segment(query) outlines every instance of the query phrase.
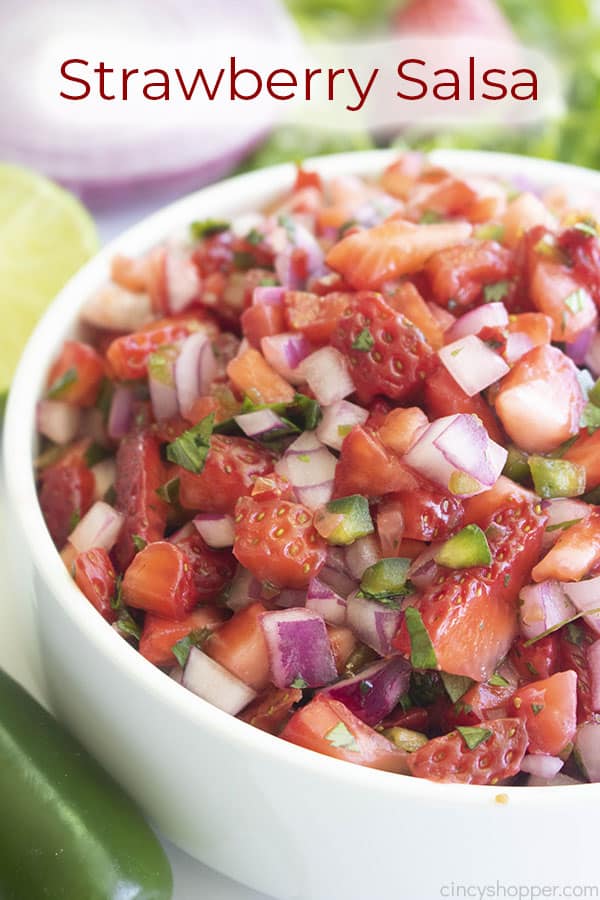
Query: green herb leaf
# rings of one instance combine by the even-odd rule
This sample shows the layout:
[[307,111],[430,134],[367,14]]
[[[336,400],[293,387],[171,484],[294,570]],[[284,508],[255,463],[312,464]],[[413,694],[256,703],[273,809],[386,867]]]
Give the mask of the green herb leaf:
[[246,241],[252,245],[257,246],[261,244],[264,239],[264,235],[254,227],[248,233],[245,238]]
[[168,460],[195,474],[202,473],[210,447],[210,438],[212,434],[214,425],[214,413],[212,413],[194,426],[186,431],[178,438],[166,446],[166,455]]
[[72,533],[81,520],[81,513],[79,509],[75,509],[72,513],[69,520],[69,533]]
[[100,444],[93,441],[84,453],[84,460],[85,464],[88,468],[92,468],[93,466],[107,458],[110,454],[108,450]]
[[325,736],[326,740],[335,748],[347,749],[353,751],[358,751],[359,747],[354,736],[343,722],[339,721]]
[[204,642],[210,637],[213,632],[210,628],[205,627],[200,629],[194,629],[186,636],[175,643],[171,649],[172,652],[180,666],[184,668],[188,658],[190,651],[193,647],[201,647]]
[[147,545],[147,541],[138,534],[132,534],[132,541],[137,552],[142,551]]
[[111,600],[110,605],[113,610],[118,610],[123,608],[122,593],[122,583],[123,577],[122,575],[118,575],[115,582],[115,591],[114,595]]
[[59,399],[71,385],[77,382],[78,376],[76,368],[73,367],[68,369],[54,381],[47,391],[47,397],[51,399]]
[[373,337],[369,329],[365,327],[357,336],[351,345],[352,349],[365,352],[371,350],[375,342]]
[[293,688],[299,689],[301,690],[307,688],[308,686],[307,682],[300,676],[297,676],[291,684],[290,686]]
[[116,627],[123,637],[132,637],[138,642],[141,636],[141,626],[135,621],[127,610],[123,609],[120,613],[115,623]]
[[[248,397],[244,398],[240,411],[241,414],[267,409],[273,410],[282,420],[285,427],[275,432],[269,432],[267,444],[287,435],[309,430],[315,430],[322,416],[321,408],[317,401],[300,393],[296,393],[291,404],[284,404],[280,403],[256,405]],[[213,429],[215,433],[224,434],[242,435],[243,433],[233,417],[217,424]]]
[[497,282],[488,284],[484,286],[483,291],[484,302],[500,302],[506,297],[509,291],[511,283],[507,280],[501,280]]
[[581,521],[581,518],[576,518],[578,519],[569,520],[546,527],[545,532],[553,532],[557,530],[561,530],[566,529],[577,523]]
[[231,224],[224,220],[220,220],[208,218],[204,220],[192,222],[190,226],[191,237],[195,240],[199,240],[210,237],[228,230]]
[[434,210],[430,209],[426,209],[422,214],[419,220],[419,224],[435,224],[443,221],[443,216],[438,212]]
[[567,640],[575,646],[581,646],[584,640],[585,632],[581,623],[569,623],[567,626]]
[[588,220],[581,220],[583,221],[576,222],[573,228],[584,233],[589,236],[597,236],[598,233],[594,224],[594,223]]
[[161,499],[170,504],[177,504],[179,497],[180,478],[176,477],[171,479],[156,489],[156,492]]
[[593,608],[595,609],[586,610],[579,612],[573,616],[558,623],[536,636],[526,641],[523,646],[528,647],[545,637],[566,626],[567,626],[585,616],[590,616],[600,614],[600,608]]
[[495,673],[488,679],[488,684],[494,686],[509,686],[509,681],[497,673]]
[[480,744],[487,740],[492,736],[493,732],[488,729],[476,726],[457,726],[456,730],[461,736],[470,750],[476,749]]
[[103,421],[106,423],[108,419],[111,404],[114,391],[114,386],[110,379],[105,377],[102,380],[96,401],[94,406],[101,412]]
[[543,704],[532,703],[531,708],[533,712],[536,716],[544,709],[544,705]]
[[414,607],[408,606],[405,611],[405,618],[410,640],[411,650],[411,663],[414,668],[421,669],[433,669],[437,668],[437,658],[429,635],[422,620],[420,612]]
[[441,678],[447,693],[450,699],[454,704],[457,701],[467,692],[474,682],[468,677],[441,672]]

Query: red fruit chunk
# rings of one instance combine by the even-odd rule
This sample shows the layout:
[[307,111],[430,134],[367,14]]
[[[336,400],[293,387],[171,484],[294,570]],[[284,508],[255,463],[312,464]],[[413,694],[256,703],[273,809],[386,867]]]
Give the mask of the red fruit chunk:
[[374,497],[400,490],[413,490],[418,483],[416,475],[382,444],[378,438],[361,426],[356,426],[344,439],[339,460],[336,467],[334,486],[334,497],[341,497],[359,494],[369,497]]
[[417,483],[414,488],[387,495],[382,501],[378,509],[378,517],[395,509],[401,512],[404,524],[403,538],[421,541],[443,540],[461,527],[463,516],[463,507],[461,502],[438,486],[419,476],[415,476]]
[[267,647],[260,621],[266,609],[261,603],[255,602],[238,612],[210,637],[203,648],[208,655],[241,680],[257,691],[263,691],[269,683],[269,659]]
[[116,574],[107,551],[102,548],[95,548],[76,555],[74,563],[74,578],[78,587],[104,619],[111,623],[116,619],[117,615],[111,604],[115,597],[116,589]]
[[577,676],[573,671],[557,672],[549,678],[531,683],[518,689],[512,701],[512,709],[525,723],[529,739],[529,752],[534,753],[542,753],[554,756],[558,756],[574,738],[577,724],[576,717],[577,694],[576,690]]
[[522,682],[530,682],[534,680],[547,678],[552,675],[561,667],[559,657],[560,653],[559,636],[555,633],[540,639],[528,646],[524,638],[518,637],[510,651],[509,657]]
[[460,387],[445,367],[440,362],[436,369],[429,373],[424,385],[424,407],[431,420],[458,413],[475,414],[480,418],[491,439],[499,443],[504,443],[503,436],[493,412],[482,395],[477,394],[470,398]]
[[470,306],[478,300],[485,285],[505,280],[509,277],[512,257],[510,251],[493,241],[484,241],[452,247],[442,250],[430,258],[425,267],[433,297],[437,303],[451,310]]
[[43,472],[39,500],[42,511],[47,527],[54,542],[60,550],[79,520],[83,517],[90,507],[94,498],[95,482],[94,475],[85,465],[74,461],[69,464],[60,463],[50,466]]
[[229,550],[215,550],[208,547],[196,529],[192,527],[190,535],[177,538],[173,541],[186,555],[190,565],[199,603],[206,603],[217,599],[225,587],[233,578],[236,567],[236,562]]
[[146,615],[139,645],[139,653],[155,665],[163,667],[176,665],[177,661],[172,651],[173,646],[193,631],[200,632],[204,629],[216,630],[225,621],[226,611],[213,606],[207,606],[195,610],[183,619],[168,619],[150,613]]
[[301,331],[313,344],[324,344],[328,342],[338,323],[339,318],[347,308],[352,298],[351,294],[340,292],[335,292],[318,295],[314,293],[295,291],[287,291],[284,298],[285,314],[288,328],[293,331]]
[[278,735],[292,714],[292,707],[302,699],[302,690],[291,688],[282,689],[272,688],[260,696],[241,712],[238,717],[244,721],[262,730],[274,735]]
[[50,369],[47,385],[51,399],[64,402],[78,406],[87,407],[91,406],[95,403],[105,371],[104,360],[90,345],[75,341],[65,341],[59,356]]
[[194,576],[185,553],[177,546],[166,541],[159,541],[149,544],[137,554],[125,572],[122,584],[122,598],[126,605],[145,610],[166,618],[182,619],[197,605],[199,597],[196,589]]

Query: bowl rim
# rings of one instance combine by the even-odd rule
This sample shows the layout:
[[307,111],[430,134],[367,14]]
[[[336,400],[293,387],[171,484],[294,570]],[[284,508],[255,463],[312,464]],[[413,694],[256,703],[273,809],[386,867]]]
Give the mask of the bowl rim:
[[[66,613],[109,664],[117,667],[125,677],[134,679],[169,709],[208,732],[212,731],[237,744],[242,752],[252,751],[290,766],[290,774],[298,767],[315,777],[336,779],[351,790],[361,789],[411,798],[435,806],[460,802],[470,807],[490,804],[498,794],[507,795],[512,804],[552,809],[557,801],[596,803],[600,795],[600,784],[563,786],[560,792],[548,787],[487,786],[444,784],[346,763],[287,742],[251,726],[185,690],[139,654],[97,615],[91,604],[81,603],[81,594],[67,572],[47,530],[37,498],[32,465],[35,435],[35,409],[49,365],[62,341],[75,325],[80,308],[90,293],[108,278],[110,260],[116,252],[137,256],[201,215],[238,215],[292,185],[296,166],[286,163],[229,178],[188,195],[152,214],[109,243],[73,276],[48,307],[24,349],[9,394],[4,424],[3,457],[9,509],[36,569]],[[544,186],[567,184],[575,188],[600,188],[600,173],[563,163],[483,151],[439,150],[427,155],[432,163],[474,175],[527,179]],[[399,155],[395,149],[343,153],[306,160],[303,164],[325,175],[374,175]]]

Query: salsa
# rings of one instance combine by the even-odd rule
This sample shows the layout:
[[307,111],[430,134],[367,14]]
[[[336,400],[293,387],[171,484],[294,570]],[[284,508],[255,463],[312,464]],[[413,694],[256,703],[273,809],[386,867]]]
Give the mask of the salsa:
[[444,782],[488,784],[554,783],[600,779],[600,381],[600,333],[600,241],[595,220],[586,212],[494,180],[452,173],[406,153],[375,179],[341,176],[327,180],[300,166],[292,188],[271,208],[228,221],[204,219],[139,259],[115,257],[110,281],[83,306],[81,339],[68,339],[51,368],[37,414],[41,444],[36,466],[40,504],[51,536],[80,590],[103,618],[139,652],[185,688],[232,715],[295,744],[357,764]]

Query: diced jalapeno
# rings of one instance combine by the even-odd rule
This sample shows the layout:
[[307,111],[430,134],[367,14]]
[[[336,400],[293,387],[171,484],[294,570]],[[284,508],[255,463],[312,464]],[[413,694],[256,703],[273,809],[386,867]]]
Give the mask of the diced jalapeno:
[[363,575],[360,585],[362,592],[374,598],[388,596],[401,595],[405,590],[407,574],[412,560],[404,558],[395,557],[383,559],[366,569]]
[[575,497],[584,493],[586,486],[586,475],[585,470],[581,465],[562,459],[555,459],[534,455],[529,458],[529,465],[536,493],[542,498]]
[[514,481],[520,484],[528,484],[531,480],[531,474],[528,463],[528,455],[514,446],[509,446],[507,459],[502,474]]
[[480,527],[471,523],[445,542],[435,556],[435,562],[449,568],[465,568],[473,566],[489,566],[492,560],[489,545],[485,534]]
[[374,525],[370,514],[368,501],[364,496],[356,494],[330,501],[315,519],[315,526],[331,545],[349,545],[359,538],[374,532]]
[[428,742],[427,736],[418,732],[397,726],[382,730],[382,734],[398,748],[407,752],[415,752]]

